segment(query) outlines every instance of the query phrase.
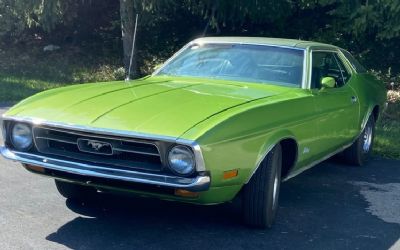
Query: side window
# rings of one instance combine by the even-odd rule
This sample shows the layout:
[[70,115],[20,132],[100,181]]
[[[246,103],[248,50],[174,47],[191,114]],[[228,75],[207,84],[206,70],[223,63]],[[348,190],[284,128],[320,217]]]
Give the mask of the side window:
[[[349,77],[348,73],[345,69],[343,63],[341,66],[337,63],[341,62],[336,57],[336,52],[321,52],[317,51],[312,53],[312,67],[311,84],[311,88],[321,88],[320,83],[322,78],[327,77],[333,77],[336,81],[336,87],[340,87],[344,85]],[[344,78],[346,74],[346,81]]]

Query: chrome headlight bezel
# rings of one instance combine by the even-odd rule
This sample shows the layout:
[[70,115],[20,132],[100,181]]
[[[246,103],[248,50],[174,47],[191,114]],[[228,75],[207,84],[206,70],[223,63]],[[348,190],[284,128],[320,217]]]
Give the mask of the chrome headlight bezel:
[[[168,150],[167,156],[167,160],[169,169],[175,174],[181,176],[188,176],[193,174],[196,170],[196,160],[195,155],[190,147],[182,145],[176,145],[172,147]],[[186,167],[182,165],[182,163],[187,164],[187,166]]]
[[[32,129],[31,125],[24,123],[23,123],[18,122],[11,125],[13,126],[9,126],[10,130],[8,133],[10,143],[11,143],[15,150],[24,151],[28,151],[32,148],[33,144],[33,136]],[[17,135],[15,134],[20,133]]]
[[2,140],[0,141],[0,145],[4,145],[3,146],[6,144],[7,138],[7,133],[6,129],[5,122],[0,120],[1,125],[0,128],[2,132],[1,131],[2,135]]

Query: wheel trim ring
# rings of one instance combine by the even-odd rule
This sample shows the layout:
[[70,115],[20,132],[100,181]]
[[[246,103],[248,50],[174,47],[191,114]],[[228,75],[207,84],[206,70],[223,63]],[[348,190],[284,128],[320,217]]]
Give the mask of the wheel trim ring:
[[368,153],[370,149],[372,141],[372,134],[373,132],[372,127],[370,123],[369,122],[365,129],[363,137],[363,153]]
[[273,187],[273,192],[272,203],[272,207],[275,208],[276,206],[277,195],[279,182],[278,174],[276,171],[275,175]]

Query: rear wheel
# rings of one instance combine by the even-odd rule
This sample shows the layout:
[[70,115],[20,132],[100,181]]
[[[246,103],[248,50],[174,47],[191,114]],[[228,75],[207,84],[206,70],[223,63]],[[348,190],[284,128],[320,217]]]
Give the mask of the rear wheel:
[[278,209],[279,193],[281,181],[282,155],[281,145],[277,144],[268,154],[243,190],[243,209],[244,221],[247,225],[256,227],[265,228],[271,227],[275,219]]
[[361,166],[366,163],[371,154],[372,150],[375,133],[375,120],[373,115],[371,115],[368,120],[366,125],[363,131],[355,142],[348,148],[342,153],[346,162],[353,165]]
[[72,183],[55,180],[55,182],[58,192],[63,196],[68,199],[81,200],[87,200],[92,198],[96,195],[97,191],[95,188],[90,187],[76,184]]

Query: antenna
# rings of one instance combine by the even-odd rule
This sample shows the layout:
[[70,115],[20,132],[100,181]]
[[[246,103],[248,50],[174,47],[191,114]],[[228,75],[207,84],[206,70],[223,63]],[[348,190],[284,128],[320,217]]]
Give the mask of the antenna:
[[130,57],[130,61],[128,71],[127,77],[126,77],[125,81],[129,81],[130,80],[131,70],[133,58],[135,46],[136,35],[137,31],[138,18],[138,14],[136,14],[136,19],[135,23],[134,34],[132,42],[132,48]]

